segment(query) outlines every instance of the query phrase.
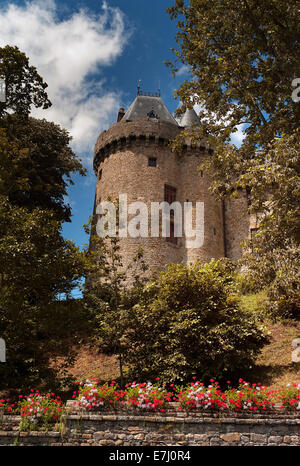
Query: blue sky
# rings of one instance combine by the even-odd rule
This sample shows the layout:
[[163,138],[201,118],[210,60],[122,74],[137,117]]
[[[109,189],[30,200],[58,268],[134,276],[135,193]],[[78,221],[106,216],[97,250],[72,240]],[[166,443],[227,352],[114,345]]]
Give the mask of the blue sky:
[[[120,104],[126,110],[136,95],[136,87],[138,79],[142,79],[141,86],[144,91],[157,91],[160,83],[162,98],[170,111],[174,112],[179,102],[174,100],[173,95],[174,89],[183,78],[174,80],[169,69],[164,64],[164,60],[174,57],[170,49],[176,45],[175,40],[176,29],[175,23],[170,20],[166,10],[173,2],[169,0],[111,0],[107,3],[113,7],[117,7],[124,13],[126,29],[129,36],[123,51],[117,59],[109,66],[101,69],[101,75],[105,77],[107,89],[120,93]],[[82,210],[82,206],[91,212],[94,199],[95,179],[91,183],[90,176],[87,182],[77,179],[74,187],[69,190],[73,205],[73,220],[72,225],[65,225],[64,231],[68,238],[74,237],[75,241],[81,243],[86,237],[80,229],[82,224],[86,221],[86,213]],[[99,11],[99,1],[89,1],[85,3],[92,11]],[[110,122],[114,124],[119,108],[116,107]],[[106,129],[106,126],[98,130]]]
[[[74,176],[75,185],[69,187],[67,200],[72,208],[72,223],[64,225],[63,232],[66,237],[73,240],[81,246],[89,241],[82,227],[92,213],[96,181],[92,170],[93,148],[98,134],[115,122],[120,107],[127,109],[135,97],[138,79],[142,79],[141,86],[144,91],[156,92],[160,83],[162,98],[172,114],[179,104],[173,97],[174,90],[187,76],[184,66],[174,80],[170,70],[163,62],[175,58],[170,48],[175,47],[176,21],[171,21],[165,9],[173,4],[175,0],[99,0],[71,1],[65,0],[0,1],[0,47],[8,44],[17,46],[29,56],[31,64],[35,66],[48,84],[48,93],[53,105],[49,110],[33,110],[33,116],[56,122],[69,131],[73,138],[72,146],[88,170],[87,177]],[[241,133],[234,133],[237,144]]]
[[157,91],[160,84],[163,99],[170,111],[174,112],[179,103],[173,99],[174,88],[180,83],[184,76],[173,78],[170,71],[164,64],[164,60],[172,59],[173,55],[170,49],[175,46],[176,23],[169,19],[165,9],[173,4],[173,0],[123,0],[49,1],[0,1],[0,46],[8,44],[16,45],[29,56],[31,64],[35,66],[49,85],[48,92],[53,105],[48,111],[34,111],[32,115],[57,122],[70,131],[73,136],[72,146],[88,170],[88,177],[74,176],[75,185],[68,189],[68,198],[73,212],[72,223],[64,225],[63,234],[80,245],[89,241],[82,227],[92,212],[95,187],[95,177],[92,170],[93,147],[98,134],[116,121],[118,110],[122,106],[126,109],[135,97],[138,78],[142,80],[141,86],[144,91]]

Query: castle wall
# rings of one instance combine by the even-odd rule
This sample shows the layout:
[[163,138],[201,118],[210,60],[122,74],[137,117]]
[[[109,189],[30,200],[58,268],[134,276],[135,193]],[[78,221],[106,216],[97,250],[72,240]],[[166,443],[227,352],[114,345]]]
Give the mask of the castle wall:
[[[182,262],[186,263],[201,259],[208,262],[212,257],[219,258],[224,256],[224,230],[222,210],[222,204],[214,200],[208,191],[209,181],[204,173],[199,173],[199,165],[207,152],[205,147],[191,147],[187,145],[183,153],[179,154],[172,152],[168,144],[169,140],[175,138],[182,128],[165,122],[146,119],[138,119],[130,122],[119,122],[99,136],[95,148],[94,169],[98,176],[96,192],[96,205],[110,197],[113,200],[118,198],[119,194],[127,194],[128,203],[139,201],[146,203],[150,214],[150,202],[164,202],[164,188],[166,184],[176,188],[176,200],[182,203],[188,201],[193,202],[194,209],[197,202],[204,202],[204,243],[202,247],[186,249],[186,238],[178,238],[177,244],[170,243],[163,237],[134,238],[130,237],[120,239],[121,251],[124,258],[124,265],[128,265],[140,245],[144,250],[144,259],[151,269],[163,269],[166,264]],[[157,158],[157,167],[148,166],[148,157]]]
[[199,248],[192,248],[186,249],[184,258],[186,263],[198,260],[208,261],[212,258],[218,259],[224,256],[224,229],[222,215],[222,206],[221,202],[215,200],[209,193],[210,181],[206,173],[202,171],[202,177],[199,166],[207,154],[199,156],[193,148],[183,156],[183,164],[181,184],[183,193],[183,200],[193,201],[193,206],[197,201],[204,202],[204,244]]
[[266,415],[241,413],[215,413],[211,412],[203,413],[195,411],[188,413],[179,412],[174,409],[163,412],[147,412],[141,413],[137,411],[121,412],[115,411],[111,412],[67,414],[64,417],[61,431],[36,431],[20,432],[18,428],[20,417],[11,415],[3,417],[0,427],[0,446],[38,446],[105,446],[109,447],[150,446],[164,447],[169,446],[275,446],[300,446],[300,420],[297,414],[284,414],[270,413]]
[[257,220],[255,215],[250,215],[248,212],[248,201],[246,193],[244,191],[239,193],[239,197],[235,199],[226,200],[224,208],[225,220],[226,256],[233,260],[238,260],[241,256],[241,245],[246,239],[250,239],[250,228],[257,228]]

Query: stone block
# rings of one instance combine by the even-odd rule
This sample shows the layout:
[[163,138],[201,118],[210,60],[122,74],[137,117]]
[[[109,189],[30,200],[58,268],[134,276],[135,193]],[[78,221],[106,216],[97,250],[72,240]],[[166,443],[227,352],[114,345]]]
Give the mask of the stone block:
[[239,442],[240,440],[240,434],[236,432],[232,433],[222,434],[221,433],[220,438],[226,442],[230,443],[233,442]]

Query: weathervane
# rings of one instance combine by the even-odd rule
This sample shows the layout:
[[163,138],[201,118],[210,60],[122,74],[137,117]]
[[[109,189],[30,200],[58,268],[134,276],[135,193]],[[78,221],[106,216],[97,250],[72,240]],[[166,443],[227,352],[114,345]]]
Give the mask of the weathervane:
[[141,90],[140,84],[142,80],[140,79],[138,79],[137,90],[137,95],[140,95],[140,88]]

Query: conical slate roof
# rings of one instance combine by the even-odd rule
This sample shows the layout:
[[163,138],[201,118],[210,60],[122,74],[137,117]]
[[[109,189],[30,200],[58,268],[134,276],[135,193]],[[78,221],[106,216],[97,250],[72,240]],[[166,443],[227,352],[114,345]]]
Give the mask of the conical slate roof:
[[193,125],[200,125],[200,121],[194,109],[187,109],[185,113],[183,115],[180,121],[180,126],[185,127],[190,127]]
[[139,118],[150,118],[157,119],[171,123],[178,126],[178,124],[165,105],[162,100],[161,97],[155,96],[137,95],[135,99],[126,112],[121,121],[132,120]]

